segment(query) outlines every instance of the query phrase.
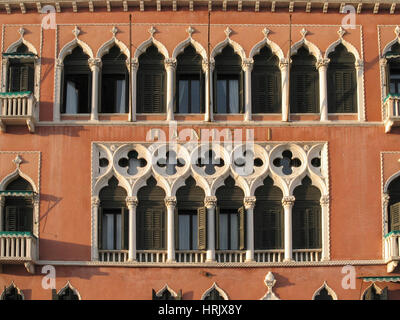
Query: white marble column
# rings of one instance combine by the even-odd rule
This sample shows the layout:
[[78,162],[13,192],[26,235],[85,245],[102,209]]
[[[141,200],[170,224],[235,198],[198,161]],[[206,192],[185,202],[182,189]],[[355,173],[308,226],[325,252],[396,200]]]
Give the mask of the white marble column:
[[329,240],[328,233],[328,218],[329,200],[329,196],[327,195],[323,195],[320,200],[321,210],[321,229],[322,235],[321,233],[322,245],[322,256],[320,260],[325,261],[329,260],[329,253],[328,238]]
[[174,119],[174,88],[176,64],[176,59],[169,58],[164,60],[164,62],[167,75],[167,97],[166,101],[167,121],[175,120]]
[[33,197],[33,215],[32,219],[33,225],[33,236],[34,234],[37,238],[39,235],[39,222],[38,220],[39,216],[40,200],[40,195],[35,193]]
[[282,121],[286,122],[289,121],[289,112],[290,114],[289,105],[289,65],[288,60],[284,59],[282,59],[279,64],[279,66],[281,73],[281,90],[282,104],[281,108],[282,116]]
[[328,119],[328,101],[327,80],[327,70],[329,62],[329,59],[319,59],[316,64],[316,68],[318,69],[319,75],[319,90],[320,110],[320,121],[327,121]]
[[136,121],[137,107],[137,73],[139,65],[138,60],[139,59],[132,59],[131,66],[131,90],[132,94],[131,99],[132,99],[131,103],[132,109],[128,116],[128,121]]
[[3,231],[4,227],[3,225],[4,223],[4,217],[5,213],[4,210],[5,202],[5,198],[4,196],[0,196],[0,231]]
[[244,200],[244,206],[246,210],[247,219],[246,226],[246,262],[250,262],[254,261],[254,209],[256,202],[256,197],[252,196],[253,197],[245,197]]
[[245,86],[244,90],[245,96],[245,112],[244,121],[251,121],[252,119],[252,96],[251,75],[253,67],[254,61],[253,59],[245,59],[242,63],[242,68],[245,74]]
[[284,208],[284,261],[292,261],[293,252],[292,243],[292,208],[294,204],[295,198],[294,196],[285,196],[282,200],[282,204]]
[[205,74],[205,100],[204,98],[205,104],[205,119],[203,119],[207,122],[210,121],[213,121],[213,73],[215,64],[213,60],[209,65],[208,61],[204,60],[203,59],[202,65],[203,71]]
[[388,206],[390,198],[389,194],[385,193],[383,193],[382,199],[382,203],[384,215],[384,234],[386,235],[389,231],[389,208]]
[[174,219],[174,213],[176,205],[176,197],[174,196],[170,196],[165,198],[165,204],[167,208],[167,262],[171,262],[175,261],[175,240]]
[[91,120],[93,121],[97,121],[98,119],[98,112],[99,98],[98,100],[99,92],[99,76],[101,65],[101,59],[97,58],[92,59],[91,57],[89,60],[89,66],[92,72],[92,95]]
[[7,90],[7,79],[9,63],[9,59],[7,57],[3,57],[2,60],[2,85],[1,92],[6,92]]
[[216,245],[215,240],[215,210],[217,203],[217,198],[214,196],[206,196],[204,200],[205,206],[207,210],[207,245],[206,262],[211,262],[215,261],[215,249]]
[[[365,110],[363,109],[364,103],[364,95],[363,84],[364,70],[363,68],[364,64],[362,60],[357,60],[355,64],[356,72],[357,80],[356,78],[357,84],[357,102],[358,120],[360,121],[364,121],[366,120],[365,115]],[[383,69],[385,70],[382,74],[385,79],[384,81],[386,81],[386,68]],[[390,83],[388,83],[387,86],[387,90],[389,93],[390,87]]]
[[99,211],[100,201],[99,197],[95,196],[94,195],[91,199],[92,211],[92,221],[93,219],[92,226],[92,233],[93,237],[92,242],[92,260],[94,261],[98,261],[99,259],[99,242],[98,244],[99,238],[98,232],[99,224]]
[[138,202],[138,201],[137,197],[133,196],[129,196],[126,198],[126,202],[129,212],[129,236],[128,257],[128,261],[136,261],[136,209]]
[[63,89],[62,87],[62,83],[63,69],[64,68],[63,61],[57,59],[55,65],[55,75],[57,86],[56,84],[55,95],[55,102],[53,108],[53,121],[58,122],[60,121],[60,117],[62,101],[61,93]]

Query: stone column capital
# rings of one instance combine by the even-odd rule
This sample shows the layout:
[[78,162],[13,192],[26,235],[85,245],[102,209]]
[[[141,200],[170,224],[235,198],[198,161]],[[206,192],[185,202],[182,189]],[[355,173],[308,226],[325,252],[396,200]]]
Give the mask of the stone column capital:
[[250,71],[251,72],[253,68],[254,62],[254,60],[250,58],[245,58],[247,59],[244,59],[242,63],[242,67],[243,71],[248,72],[246,71]]
[[89,66],[92,72],[97,68],[101,68],[101,59],[99,58],[90,58],[88,61]]
[[208,60],[203,60],[202,62],[202,66],[203,72],[207,72],[208,71],[208,67],[210,67],[210,72],[213,72],[215,66],[215,62],[213,59],[209,62]]
[[165,204],[167,208],[175,208],[177,201],[175,196],[170,196],[165,198]]
[[250,209],[254,209],[256,202],[256,197],[254,196],[248,196],[250,197],[245,197],[244,200],[244,206],[246,210]]
[[326,59],[322,58],[324,59],[319,59],[316,63],[316,67],[319,71],[320,68],[327,68],[330,61],[330,59]]
[[99,207],[100,204],[100,200],[98,196],[92,196],[91,201],[92,206]]
[[4,196],[0,196],[0,207],[3,207],[5,204],[5,197]]
[[133,207],[137,207],[138,203],[138,198],[135,196],[127,196],[126,199],[126,203],[128,208]]
[[381,67],[386,67],[386,66],[388,62],[388,61],[385,57],[381,57],[383,58],[380,58],[379,63]]
[[389,194],[385,193],[383,193],[382,198],[382,202],[384,206],[387,206],[389,202],[390,198]]
[[323,195],[322,197],[321,195],[320,201],[320,205],[323,206],[327,206],[329,203],[329,196],[327,195]]
[[282,71],[282,69],[287,69],[289,65],[289,60],[287,59],[281,59],[279,62],[279,67]]
[[176,59],[170,58],[168,58],[164,60],[165,67],[168,71],[168,69],[172,69],[175,70],[176,68],[177,63]]
[[282,199],[282,204],[284,208],[290,208],[294,205],[295,199],[295,197],[293,196],[284,196]]
[[363,68],[364,64],[365,63],[361,60],[356,60],[355,64],[355,68],[358,70]]
[[33,200],[32,200],[34,205],[37,206],[35,205],[39,205],[40,201],[40,197],[39,194],[35,193],[33,196]]
[[206,196],[204,199],[204,203],[206,208],[208,209],[212,209],[216,207],[217,203],[217,199],[216,196]]

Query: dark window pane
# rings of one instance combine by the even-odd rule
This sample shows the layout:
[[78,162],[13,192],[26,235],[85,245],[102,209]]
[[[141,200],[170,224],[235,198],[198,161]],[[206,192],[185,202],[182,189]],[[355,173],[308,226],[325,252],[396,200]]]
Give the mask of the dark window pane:
[[179,112],[182,113],[189,113],[189,80],[180,80],[179,83]]
[[218,80],[217,83],[217,112],[220,113],[227,113],[227,81],[225,80]]
[[200,81],[198,80],[192,80],[191,83],[191,113],[200,113]]
[[89,90],[88,83],[89,79],[88,75],[72,75],[66,76],[65,101],[65,113],[69,114],[84,113],[89,113],[89,98],[88,100]]
[[182,250],[190,250],[190,215],[180,214],[179,215],[179,249]]
[[227,113],[239,113],[239,91],[238,80],[229,80],[229,112]]

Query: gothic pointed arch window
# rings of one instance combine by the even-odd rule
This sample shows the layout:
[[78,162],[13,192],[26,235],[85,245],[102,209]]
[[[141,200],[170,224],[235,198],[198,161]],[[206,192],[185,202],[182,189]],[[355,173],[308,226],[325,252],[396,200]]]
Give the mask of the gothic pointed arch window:
[[327,71],[328,99],[328,113],[352,113],[357,112],[357,84],[355,64],[355,58],[353,54],[349,52],[343,44],[338,44],[334,51],[330,53],[328,57],[330,60]]
[[234,52],[233,46],[227,45],[215,58],[214,83],[214,112],[220,114],[228,114],[243,113],[244,97],[243,90],[244,74],[241,66],[242,60],[240,56]]
[[396,43],[392,45],[389,52],[387,52],[385,56],[388,62],[386,66],[386,75],[388,87],[386,89],[386,94],[400,94],[400,43],[396,41]]
[[0,297],[0,300],[24,300],[24,295],[15,285],[13,281],[8,287],[4,287],[4,291],[2,293]]
[[156,292],[153,288],[152,291],[152,300],[182,300],[182,290],[181,290],[177,293],[172,290],[168,285],[166,285],[158,292]]
[[292,56],[292,62],[290,70],[290,112],[295,113],[319,113],[319,83],[318,72],[316,68],[316,59],[309,51],[306,47],[303,46],[298,49],[297,53]]
[[147,181],[147,186],[141,188],[138,192],[137,223],[137,250],[166,250],[166,212],[164,200],[165,200],[165,191],[156,185],[157,181],[151,176]]
[[281,190],[277,187],[273,185],[274,183],[270,177],[268,177],[263,181],[263,185],[255,189],[256,203],[254,210],[254,245],[256,250],[275,249],[283,249],[283,214],[282,199],[283,195]]
[[129,233],[128,229],[129,225],[128,218],[129,220],[128,211],[126,205],[126,201],[127,193],[125,189],[118,185],[119,183],[117,179],[114,176],[109,179],[107,186],[100,190],[99,196],[100,200],[99,231],[99,250],[124,250],[128,249],[128,239]]
[[25,44],[21,43],[16,49],[13,53],[4,54],[2,55],[9,58],[7,89],[8,92],[25,92],[27,91],[34,92],[35,65],[35,55],[31,52]]
[[328,286],[326,282],[324,282],[324,283],[314,294],[312,299],[315,300],[338,300],[336,293]]
[[216,215],[216,248],[219,250],[245,250],[245,233],[246,213],[243,205],[244,195],[242,189],[235,185],[235,180],[229,176],[225,181],[223,186],[219,187],[216,191],[217,202]]
[[206,250],[206,210],[204,206],[204,199],[205,193],[200,187],[196,186],[195,180],[191,177],[185,180],[185,185],[178,189],[176,193],[177,203],[175,214],[175,222],[177,225],[175,229],[176,243],[176,248],[179,250]]
[[101,102],[100,113],[128,113],[129,88],[129,75],[126,63],[127,58],[125,54],[123,54],[118,46],[114,45],[109,51],[109,52],[102,57],[101,82]]
[[320,200],[321,196],[319,189],[312,185],[311,179],[307,176],[302,180],[302,184],[294,189],[294,193],[295,201],[292,212],[293,227],[292,231],[293,237],[293,249],[319,249],[322,247],[321,212]]
[[200,113],[204,112],[204,74],[202,68],[202,57],[198,54],[193,46],[189,45],[185,49],[177,58],[176,81],[176,108],[175,112],[180,113]]
[[279,67],[279,60],[277,56],[273,54],[269,46],[264,46],[257,55],[254,56],[254,62],[252,74],[252,113],[281,113],[281,73]]
[[396,177],[393,181],[392,180],[388,187],[389,201],[388,205],[389,207],[389,232],[392,231],[400,231],[400,177]]
[[166,108],[166,74],[164,64],[164,56],[160,53],[155,45],[151,45],[146,51],[139,56],[137,103],[138,113],[164,113]]
[[6,231],[27,232],[33,232],[33,204],[32,199],[33,193],[33,189],[30,183],[22,177],[18,176],[7,185],[5,189],[6,194],[3,215],[3,223],[2,230]]
[[388,288],[386,287],[382,289],[378,287],[374,282],[373,284],[364,291],[362,298],[362,300],[387,300],[388,298]]
[[229,300],[228,295],[215,283],[205,292],[204,292],[201,298],[201,300]]
[[77,290],[73,287],[71,285],[68,280],[66,285],[57,293],[55,289],[52,290],[53,297],[51,298],[54,300],[80,300],[80,296]]
[[63,80],[62,105],[61,112],[67,114],[71,114],[90,113],[91,107],[92,74],[88,62],[89,57],[80,46],[76,46],[69,55],[66,56],[63,62],[64,63],[63,74]]

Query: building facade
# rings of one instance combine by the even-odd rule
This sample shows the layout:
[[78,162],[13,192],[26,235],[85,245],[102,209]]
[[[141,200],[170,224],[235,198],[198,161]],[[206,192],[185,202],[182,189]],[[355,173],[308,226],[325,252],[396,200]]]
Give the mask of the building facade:
[[400,30],[396,2],[348,1],[184,1],[19,1],[0,1],[1,46],[0,141],[0,279],[1,299],[356,299],[398,299],[400,247],[400,144],[398,140],[400,117]]

